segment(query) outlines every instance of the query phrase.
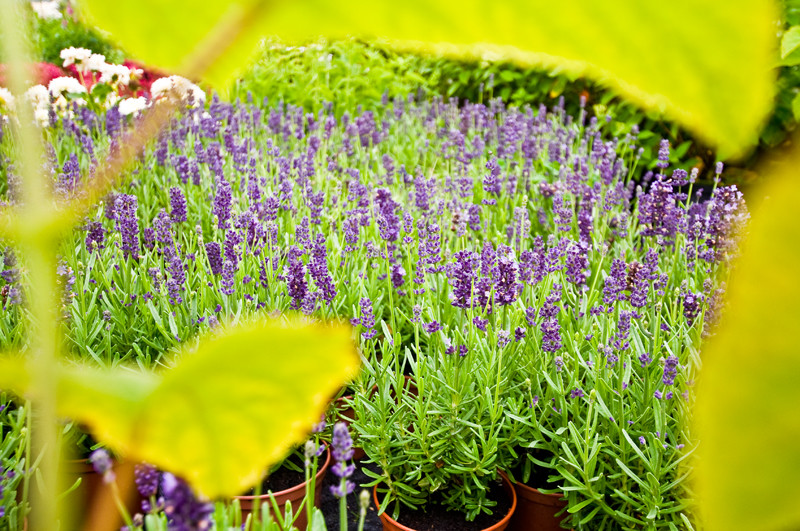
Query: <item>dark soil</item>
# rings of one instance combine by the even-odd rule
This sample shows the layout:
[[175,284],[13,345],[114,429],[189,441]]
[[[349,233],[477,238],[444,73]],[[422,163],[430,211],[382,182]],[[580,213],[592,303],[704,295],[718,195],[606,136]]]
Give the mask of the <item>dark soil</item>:
[[[500,521],[510,510],[511,501],[499,482],[489,496],[497,502],[492,515],[481,514],[472,522],[465,522],[463,513],[446,510],[443,506],[430,504],[427,512],[403,510],[398,522],[407,527],[421,531],[465,531],[485,529]],[[326,474],[321,499],[321,510],[324,515],[328,531],[339,531],[339,501],[332,494],[329,488],[339,480],[334,474]],[[356,485],[354,492],[347,497],[348,531],[357,531],[359,514],[358,498],[362,489],[361,484],[368,483],[371,479],[362,472],[363,461],[356,461],[356,470],[351,479]],[[377,512],[370,487],[370,506],[367,511],[364,528],[365,531],[382,531],[383,527]]]
[[397,521],[404,526],[420,531],[477,531],[491,527],[504,518],[508,513],[511,507],[511,500],[502,487],[502,483],[498,483],[492,486],[488,498],[496,501],[497,505],[492,508],[493,514],[480,514],[471,522],[466,521],[463,513],[455,511],[448,511],[444,506],[436,504],[428,504],[426,512],[421,511],[409,511],[405,507]]
[[[524,464],[528,459],[525,451],[522,451],[520,462],[517,466],[511,469],[514,480],[523,483],[529,487],[539,489],[559,489],[561,485],[556,482],[551,482],[548,477],[554,472],[547,468],[531,463],[531,471],[529,479],[523,482]],[[538,450],[534,450],[529,452],[536,458],[542,461],[548,461],[552,454]]]
[[[340,527],[339,518],[339,501],[331,492],[330,487],[338,483],[339,478],[329,471],[323,482],[323,490],[320,497],[320,508],[324,515],[328,531],[339,531]],[[348,531],[357,531],[359,516],[359,495],[362,489],[361,484],[368,483],[371,479],[361,471],[363,466],[361,461],[356,461],[356,470],[350,480],[357,485],[354,492],[347,496]],[[383,527],[374,504],[370,487],[370,504],[365,519],[364,531],[382,531]]]
[[[261,494],[265,494],[270,491],[276,493],[296,486],[305,482],[305,474],[301,471],[296,471],[286,467],[282,467],[268,475],[268,479],[262,482],[261,489]],[[289,458],[295,460],[299,467],[303,467],[302,461],[294,457]],[[254,496],[254,491],[252,488],[246,495]]]

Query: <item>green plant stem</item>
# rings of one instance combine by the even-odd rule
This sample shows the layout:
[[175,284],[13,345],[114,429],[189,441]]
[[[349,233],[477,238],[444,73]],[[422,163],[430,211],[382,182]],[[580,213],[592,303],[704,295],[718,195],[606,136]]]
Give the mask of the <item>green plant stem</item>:
[[129,513],[122,500],[119,491],[116,481],[110,482],[110,486],[115,503],[127,527],[132,530],[136,528],[135,527]]
[[[346,494],[339,499],[339,509],[340,531],[347,531],[347,511]],[[340,487],[343,493],[347,491],[343,490],[346,488],[346,480],[342,479],[340,482]],[[363,520],[363,517],[360,518]]]
[[[33,531],[58,529],[57,520],[57,480],[56,377],[55,373],[58,325],[55,313],[57,287],[55,279],[55,242],[48,238],[51,201],[49,197],[46,177],[39,169],[41,146],[29,105],[19,105],[22,186],[20,202],[23,206],[16,223],[12,223],[14,236],[22,246],[29,269],[31,322],[32,386],[35,390],[36,428],[32,433],[34,451],[43,453],[40,469],[42,481],[38,489],[34,489],[32,524]],[[9,0],[2,0],[2,48],[9,60],[8,71],[9,86],[13,93],[22,94],[27,84],[27,66],[30,62],[27,44],[22,31],[26,26],[20,3]]]

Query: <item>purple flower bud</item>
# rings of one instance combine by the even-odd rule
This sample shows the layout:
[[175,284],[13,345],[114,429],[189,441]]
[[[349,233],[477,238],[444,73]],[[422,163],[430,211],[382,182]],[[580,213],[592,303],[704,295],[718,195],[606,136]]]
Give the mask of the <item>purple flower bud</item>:
[[169,192],[170,198],[170,204],[171,210],[170,217],[174,223],[185,222],[187,219],[187,206],[186,199],[182,190],[177,187],[171,187]]
[[109,454],[105,449],[100,448],[94,451],[89,458],[95,472],[103,476],[103,481],[106,483],[112,483],[115,479],[115,475],[113,471],[113,464]]
[[142,497],[147,498],[155,496],[157,492],[159,479],[160,474],[156,468],[148,464],[136,464],[134,471],[135,482],[138,491]]

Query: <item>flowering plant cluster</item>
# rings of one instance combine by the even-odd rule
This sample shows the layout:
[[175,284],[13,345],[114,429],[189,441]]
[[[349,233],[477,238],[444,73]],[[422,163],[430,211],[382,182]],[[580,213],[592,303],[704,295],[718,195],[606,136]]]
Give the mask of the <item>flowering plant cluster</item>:
[[[193,104],[198,104],[205,100],[205,92],[196,85],[179,76],[166,76],[145,82],[145,71],[134,63],[127,61],[123,64],[107,63],[104,55],[95,53],[88,49],[71,47],[61,50],[62,66],[68,75],[60,75],[48,80],[47,85],[38,84],[31,87],[25,92],[23,99],[32,106],[35,119],[40,126],[47,126],[58,117],[75,118],[76,112],[85,107],[95,112],[104,113],[111,109],[123,116],[137,115],[148,107],[152,101],[159,101],[173,94]],[[10,115],[14,114],[17,100],[7,89],[0,87],[0,111]]]
[[[687,428],[700,339],[719,313],[724,277],[747,211],[735,186],[696,190],[697,172],[668,171],[669,146],[664,142],[657,171],[640,175],[635,127],[623,138],[612,137],[597,118],[567,116],[562,109],[507,108],[499,99],[487,105],[407,99],[385,100],[382,110],[333,115],[329,106],[315,115],[280,103],[222,102],[216,96],[206,105],[187,105],[62,250],[63,326],[74,354],[108,364],[127,359],[151,367],[165,352],[219,322],[249,313],[299,311],[313,317],[349,319],[360,344],[366,368],[353,384],[356,440],[383,472],[374,474],[385,510],[439,503],[472,517],[492,511],[490,491],[498,467],[544,467],[569,498],[571,525],[681,525],[693,519],[687,490],[685,458],[696,444]],[[44,162],[58,195],[72,197],[105,152],[116,150],[138,117],[122,115],[120,102],[105,110],[71,104],[68,113],[50,115],[45,132],[49,145]],[[16,309],[25,292],[25,277],[9,247],[3,252],[1,341],[24,341],[24,315]],[[5,122],[0,155],[7,202],[16,201],[17,176],[8,159],[14,122]],[[553,459],[531,461],[524,449],[548,449]]]

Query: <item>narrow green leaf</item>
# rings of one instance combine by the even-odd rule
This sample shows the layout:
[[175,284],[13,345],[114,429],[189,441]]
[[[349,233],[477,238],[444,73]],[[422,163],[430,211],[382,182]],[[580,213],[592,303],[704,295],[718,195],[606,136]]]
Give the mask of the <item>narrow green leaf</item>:
[[790,156],[779,165],[773,165],[760,195],[765,198],[753,211],[749,232],[731,280],[725,314],[719,331],[703,351],[703,370],[698,381],[695,420],[699,441],[696,461],[697,494],[708,530],[795,529],[800,527],[800,454],[797,443],[800,438],[800,416],[796,413],[800,399],[800,346],[796,333],[800,319],[798,268],[800,261],[800,225],[797,221],[797,202],[800,195],[800,151],[796,146]]

